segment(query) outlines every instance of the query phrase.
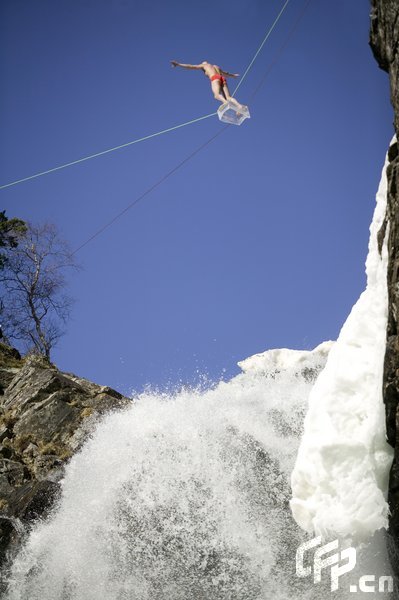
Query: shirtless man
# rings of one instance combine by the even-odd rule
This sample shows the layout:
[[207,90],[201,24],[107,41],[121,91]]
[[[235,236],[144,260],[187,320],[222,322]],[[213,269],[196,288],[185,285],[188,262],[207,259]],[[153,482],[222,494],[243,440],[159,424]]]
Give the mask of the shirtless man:
[[171,63],[173,67],[177,67],[177,66],[189,69],[202,70],[206,76],[210,79],[213,93],[215,98],[224,104],[229,101],[239,108],[243,106],[234,99],[230,94],[227,82],[226,77],[239,77],[239,74],[233,74],[223,70],[219,66],[208,63],[210,62],[204,61],[200,65],[185,64],[172,60]]

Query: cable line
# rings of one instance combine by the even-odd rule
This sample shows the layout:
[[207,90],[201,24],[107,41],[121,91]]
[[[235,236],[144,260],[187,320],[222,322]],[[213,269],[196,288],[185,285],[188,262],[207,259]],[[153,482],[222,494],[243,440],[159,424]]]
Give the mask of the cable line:
[[192,120],[157,132],[111,148],[84,157],[35,174],[9,183],[4,185],[0,186],[0,190],[42,176],[68,167],[94,158],[138,143],[146,140],[183,127],[208,118],[217,114],[216,112]]
[[[55,167],[14,181],[0,186],[0,190],[8,188],[16,185],[66,168],[92,159],[121,149],[164,134],[192,124],[209,118],[216,115],[217,111],[212,113],[199,117],[178,125],[141,137],[134,140],[78,159]],[[285,10],[290,0],[286,0],[283,6],[272,25],[266,34],[254,56],[245,71],[239,83],[235,89],[232,95],[234,95],[241,85],[249,72],[267,40],[273,31]]]
[[261,88],[265,82],[268,76],[275,65],[278,61],[295,32],[308,8],[312,0],[307,0],[304,4],[302,9],[293,25],[290,30],[284,41],[279,48],[275,54],[267,69],[258,85],[250,97],[250,102],[254,98]]
[[[228,129],[231,125],[227,125],[200,146],[176,166],[132,202],[94,233],[84,242],[73,251],[73,255],[79,251],[107,229],[117,220],[137,204],[152,191],[163,183],[167,179],[178,170],[192,158]],[[255,97],[265,82],[271,71],[274,66],[291,39],[304,15],[311,1],[307,0],[302,10],[294,24],[290,30],[283,43],[275,54],[260,82],[252,94],[251,99]]]
[[234,91],[232,95],[233,97],[242,84],[248,73],[252,67],[255,61],[262,49],[281,17],[290,1],[291,0],[286,0],[283,6],[272,25],[266,34],[263,40],[251,61],[248,66],[239,82]]
[[172,169],[127,206],[93,234],[84,242],[73,251],[72,255],[76,254],[79,251],[113,224],[117,220],[146,196],[156,188],[158,187],[167,179],[210,143],[224,132],[231,125],[225,125],[223,128],[201,145]]

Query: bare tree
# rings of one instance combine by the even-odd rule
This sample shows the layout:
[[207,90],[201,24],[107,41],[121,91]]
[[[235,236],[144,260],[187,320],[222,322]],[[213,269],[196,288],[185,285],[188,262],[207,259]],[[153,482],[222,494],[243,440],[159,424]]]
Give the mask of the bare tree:
[[47,223],[37,226],[28,223],[26,232],[20,240],[17,247],[8,250],[4,268],[0,273],[0,280],[3,290],[3,297],[1,301],[2,327],[8,339],[22,343],[25,350],[38,352],[50,359],[51,350],[65,332],[64,327],[70,313],[72,299],[65,294],[66,281],[65,272],[69,268],[77,266],[67,243],[61,239],[55,226]]

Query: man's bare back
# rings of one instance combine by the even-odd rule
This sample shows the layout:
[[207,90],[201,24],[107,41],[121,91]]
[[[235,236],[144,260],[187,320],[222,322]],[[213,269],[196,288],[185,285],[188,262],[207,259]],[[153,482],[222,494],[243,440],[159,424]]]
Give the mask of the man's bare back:
[[213,65],[207,62],[203,62],[202,64],[202,68],[206,76],[208,76],[211,80],[211,77],[217,74],[220,75],[227,74],[222,71],[219,66],[215,65]]
[[218,66],[205,61],[197,65],[179,63],[173,60],[171,63],[173,67],[177,66],[189,69],[202,70],[206,76],[210,79],[213,93],[215,98],[224,104],[229,101],[238,107],[242,107],[230,94],[227,82],[226,77],[231,77],[235,78],[240,75],[226,72]]

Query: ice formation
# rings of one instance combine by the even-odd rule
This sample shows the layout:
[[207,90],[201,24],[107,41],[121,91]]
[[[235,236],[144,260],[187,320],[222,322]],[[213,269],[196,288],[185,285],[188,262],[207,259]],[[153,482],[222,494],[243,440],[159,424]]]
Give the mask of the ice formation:
[[241,125],[244,120],[250,117],[248,106],[242,105],[238,108],[235,104],[230,101],[227,101],[219,107],[218,111],[218,116],[220,121],[227,123],[237,125]]
[[358,540],[366,539],[377,530],[387,526],[388,508],[386,497],[389,470],[392,459],[392,448],[386,443],[384,406],[382,396],[382,380],[386,338],[387,304],[387,233],[381,252],[378,247],[377,234],[384,220],[387,194],[386,161],[377,195],[377,202],[370,230],[369,250],[366,264],[367,286],[354,306],[329,354],[326,366],[311,391],[303,436],[292,476],[292,494],[291,507],[295,520],[306,531],[329,538],[350,536]]

